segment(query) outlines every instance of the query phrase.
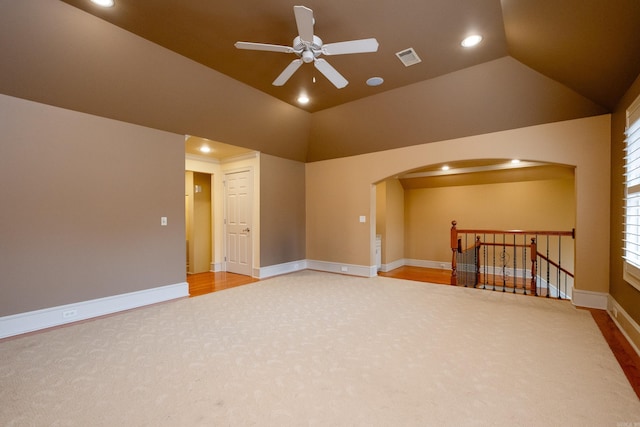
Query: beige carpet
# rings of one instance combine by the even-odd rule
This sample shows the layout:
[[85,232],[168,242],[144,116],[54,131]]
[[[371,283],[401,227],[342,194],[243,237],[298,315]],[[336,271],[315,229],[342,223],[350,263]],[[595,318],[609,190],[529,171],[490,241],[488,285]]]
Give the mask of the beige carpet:
[[305,271],[195,298],[175,301],[0,343],[0,425],[147,426],[509,426],[616,426],[640,423],[640,403],[588,312],[573,309],[570,303],[524,296],[427,284],[381,277],[369,279]]

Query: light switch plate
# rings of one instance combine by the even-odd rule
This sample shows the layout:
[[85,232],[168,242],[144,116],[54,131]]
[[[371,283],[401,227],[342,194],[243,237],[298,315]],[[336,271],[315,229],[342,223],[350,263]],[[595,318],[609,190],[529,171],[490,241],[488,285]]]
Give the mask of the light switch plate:
[[167,226],[168,223],[167,218],[168,217],[161,217],[161,226]]

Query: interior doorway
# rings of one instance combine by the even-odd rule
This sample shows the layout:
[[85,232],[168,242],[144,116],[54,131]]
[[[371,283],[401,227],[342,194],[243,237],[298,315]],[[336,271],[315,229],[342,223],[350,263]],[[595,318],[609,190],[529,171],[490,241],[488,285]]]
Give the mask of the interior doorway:
[[188,274],[202,273],[211,271],[213,255],[212,250],[213,233],[212,220],[212,203],[213,197],[212,174],[199,172],[185,171],[185,207],[186,229],[186,268]]

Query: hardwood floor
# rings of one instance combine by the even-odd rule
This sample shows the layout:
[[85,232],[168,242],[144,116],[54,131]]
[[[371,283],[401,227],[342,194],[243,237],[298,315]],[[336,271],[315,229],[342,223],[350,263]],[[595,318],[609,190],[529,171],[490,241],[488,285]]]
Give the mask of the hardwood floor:
[[403,266],[388,272],[379,272],[378,275],[382,276],[409,280],[426,282],[438,284],[449,285],[451,280],[451,271],[443,269],[435,269],[419,267]]
[[[640,399],[640,357],[617,327],[615,323],[605,310],[588,309],[623,370],[636,394]],[[213,272],[186,275],[189,285],[189,290],[191,297],[197,296],[259,281],[259,279],[226,272]],[[446,285],[450,285],[450,271],[447,270],[405,266],[388,272],[379,272],[381,276]]]
[[206,273],[188,274],[187,277],[187,281],[189,285],[189,293],[191,297],[202,295],[251,283],[259,281],[259,279],[228,272],[204,272]]
[[640,399],[640,357],[635,351],[613,320],[605,310],[589,309],[593,317],[623,370],[626,376],[637,395]]

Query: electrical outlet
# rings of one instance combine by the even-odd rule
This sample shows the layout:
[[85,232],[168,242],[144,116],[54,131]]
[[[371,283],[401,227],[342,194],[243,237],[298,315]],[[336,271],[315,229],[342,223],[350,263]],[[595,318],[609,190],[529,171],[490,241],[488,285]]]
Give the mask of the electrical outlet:
[[68,319],[77,316],[77,310],[73,309],[74,310],[67,310],[62,312],[62,315],[63,319]]
[[161,226],[167,226],[168,220],[167,222],[167,217],[161,217]]

